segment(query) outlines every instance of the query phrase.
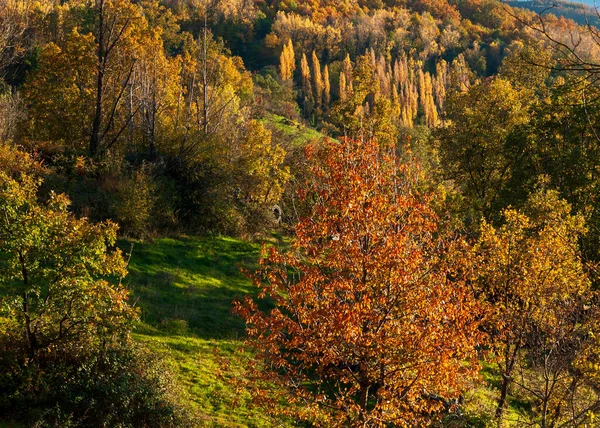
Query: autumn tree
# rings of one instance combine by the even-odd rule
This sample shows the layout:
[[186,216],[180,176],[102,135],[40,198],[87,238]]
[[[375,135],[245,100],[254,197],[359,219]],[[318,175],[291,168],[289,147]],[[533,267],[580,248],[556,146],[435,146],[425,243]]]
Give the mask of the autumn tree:
[[438,121],[438,114],[434,99],[434,95],[431,75],[427,72],[419,71],[419,94],[420,102],[426,125],[432,127],[436,125]]
[[[91,157],[118,148],[140,107],[140,103],[133,104],[132,89],[133,76],[142,66],[138,67],[138,59],[146,57],[141,46],[150,45],[157,46],[152,39],[157,33],[148,32],[148,25],[139,8],[127,0],[97,0],[94,7],[85,6],[93,17],[95,25],[92,32],[80,31],[78,27],[86,28],[77,8],[65,11],[66,20],[73,20],[76,24],[63,40],[47,43],[42,47],[39,67],[29,75],[25,90],[26,101],[31,105],[31,115],[24,131],[29,138],[36,141],[46,140],[80,150],[84,148]],[[56,120],[56,114],[62,115],[63,120]],[[162,51],[162,44],[159,40],[158,46]]]
[[511,387],[519,389],[536,404],[536,418],[542,427],[552,426],[551,421],[560,421],[562,409],[576,406],[570,399],[583,392],[575,388],[580,380],[572,366],[590,329],[585,324],[585,307],[590,304],[592,298],[589,280],[579,253],[577,239],[585,230],[582,216],[571,214],[569,204],[559,198],[557,192],[540,189],[531,195],[524,210],[507,209],[503,212],[504,224],[498,228],[484,221],[476,249],[479,259],[479,276],[475,284],[487,306],[487,315],[484,327],[491,339],[493,360],[497,365],[501,376],[501,386],[496,409],[496,420],[502,420]]
[[339,82],[339,98],[342,102],[346,100],[353,89],[352,80],[352,74],[353,68],[352,63],[348,54],[347,54],[342,64],[342,69],[340,73]]
[[111,148],[124,132],[132,118],[132,114],[117,116],[118,107],[123,105],[136,62],[136,49],[140,40],[139,32],[146,27],[147,23],[139,8],[127,0],[96,0],[95,8],[96,22],[95,40],[96,48],[95,74],[94,109],[89,146],[89,154],[94,157],[100,152]]
[[161,31],[148,29],[148,33],[144,36],[144,42],[138,51],[138,56],[125,98],[127,107],[122,109],[126,115],[131,116],[128,126],[130,152],[142,151],[138,144],[147,150],[148,156],[151,160],[155,159],[160,149],[164,153],[173,148],[168,146],[173,144],[173,133],[180,95],[182,90],[180,80],[182,64],[181,57],[168,57],[162,45]]
[[[94,112],[92,101],[95,92],[94,77],[96,72],[94,48],[94,36],[90,34],[84,35],[75,29],[66,36],[62,47],[50,42],[41,49],[38,69],[31,73],[23,91],[25,101],[29,106],[27,121],[21,125],[25,128],[22,133],[32,139],[54,143],[59,147],[66,143],[72,148],[84,151],[88,148]],[[60,112],[61,120],[57,120],[57,112]]]
[[321,106],[322,102],[323,95],[324,89],[324,85],[322,76],[321,67],[319,59],[313,50],[311,59],[312,61],[312,72],[314,88],[314,97],[316,101],[316,106]]
[[274,309],[261,310],[252,297],[236,304],[237,311],[246,321],[250,344],[256,349],[258,362],[255,374],[260,381],[254,386],[257,399],[266,399],[272,406],[277,400],[277,391],[270,396],[260,387],[275,383],[286,399],[300,404],[298,416],[326,426],[386,426],[391,423],[403,426],[425,425],[432,413],[450,406],[478,371],[474,348],[478,342],[477,321],[478,306],[465,283],[465,274],[469,259],[463,242],[445,229],[432,207],[436,194],[418,192],[419,173],[415,165],[400,163],[391,150],[371,141],[344,140],[340,143],[329,141],[314,156],[313,170],[314,178],[300,195],[313,202],[312,212],[298,224],[292,248],[284,253],[270,247],[264,250],[260,269],[254,278],[262,296],[273,302]]
[[181,86],[172,127],[177,143],[177,155],[182,159],[192,159],[207,150],[207,145],[224,138],[228,139],[232,135],[230,131],[245,119],[245,108],[252,95],[252,81],[249,74],[245,69],[241,58],[231,56],[229,51],[207,30],[207,34],[191,43],[183,56],[180,71]]
[[331,99],[331,86],[329,72],[329,68],[327,64],[326,64],[323,71],[323,103],[325,107],[328,107],[330,103]]
[[282,80],[287,81],[292,79],[294,71],[296,67],[294,48],[291,39],[284,45],[283,50],[280,56],[280,62],[279,67]]
[[301,84],[303,95],[303,106],[304,114],[307,115],[311,113],[315,105],[315,101],[314,99],[313,92],[312,77],[308,60],[305,53],[303,53],[301,59],[300,65],[301,77]]
[[348,136],[355,139],[375,139],[385,145],[396,144],[399,130],[393,120],[393,110],[390,100],[385,97],[381,96],[380,83],[376,75],[371,55],[363,55],[357,59],[356,64],[352,67],[349,61],[344,61],[343,67],[345,71],[344,76],[352,75],[352,80],[346,83],[346,95],[333,105],[329,113],[329,120],[338,130],[341,135]]

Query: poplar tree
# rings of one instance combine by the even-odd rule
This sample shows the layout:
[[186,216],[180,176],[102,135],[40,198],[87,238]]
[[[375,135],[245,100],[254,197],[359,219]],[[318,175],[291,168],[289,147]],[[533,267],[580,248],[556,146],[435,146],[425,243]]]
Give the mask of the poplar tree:
[[301,77],[302,89],[304,97],[304,115],[309,114],[312,110],[314,106],[314,100],[311,81],[311,73],[307,58],[305,53],[303,53],[301,59],[300,68],[301,66]]
[[314,50],[311,57],[312,62],[312,66],[313,72],[312,70],[313,77],[315,96],[316,105],[319,106],[322,102],[324,89],[324,85],[321,70],[321,66],[318,58]]
[[287,81],[291,80],[296,67],[295,58],[295,54],[293,46],[291,39],[288,39],[288,43],[284,45],[283,50],[280,56],[280,63],[279,67],[282,80]]
[[341,102],[345,101],[347,97],[347,80],[344,71],[340,71],[339,82],[339,98]]
[[438,121],[438,115],[433,96],[433,89],[431,75],[427,72],[420,70],[419,73],[419,91],[420,103],[422,108],[426,125],[432,127],[436,125]]
[[326,107],[330,104],[331,98],[331,92],[330,81],[329,70],[328,65],[325,65],[323,72],[323,85],[324,83],[323,102]]

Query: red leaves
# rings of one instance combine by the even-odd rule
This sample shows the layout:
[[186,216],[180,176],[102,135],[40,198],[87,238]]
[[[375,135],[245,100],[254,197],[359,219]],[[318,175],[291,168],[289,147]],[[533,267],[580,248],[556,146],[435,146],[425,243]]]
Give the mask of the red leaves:
[[264,364],[259,374],[262,379],[285,386],[285,400],[302,401],[303,417],[312,421],[327,420],[328,425],[360,423],[413,425],[442,406],[428,396],[456,397],[478,368],[473,356],[477,333],[478,306],[465,285],[464,273],[468,269],[469,259],[462,242],[443,230],[431,204],[434,195],[422,194],[416,189],[415,165],[401,164],[391,151],[380,148],[375,142],[326,142],[324,148],[314,154],[314,178],[306,191],[307,195],[317,195],[311,216],[298,224],[292,249],[284,255],[271,247],[255,277],[263,295],[275,303],[276,309],[262,312],[251,299],[235,308],[247,323],[249,339]]

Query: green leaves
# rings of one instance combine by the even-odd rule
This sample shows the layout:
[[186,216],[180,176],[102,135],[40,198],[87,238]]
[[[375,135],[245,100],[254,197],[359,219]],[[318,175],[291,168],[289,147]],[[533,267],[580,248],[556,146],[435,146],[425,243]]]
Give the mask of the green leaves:
[[29,360],[59,347],[82,346],[92,348],[111,335],[127,333],[136,314],[127,302],[128,293],[122,286],[111,284],[101,277],[111,277],[113,281],[122,278],[126,273],[126,266],[119,250],[110,251],[109,247],[115,243],[117,227],[114,223],[91,224],[85,219],[78,219],[68,212],[69,200],[63,195],[50,194],[49,199],[41,205],[37,200],[39,181],[24,175],[17,181],[0,171],[0,246],[3,256],[0,260],[0,285],[5,296],[3,310],[4,316],[16,321],[14,331],[6,332],[16,340],[25,337]]

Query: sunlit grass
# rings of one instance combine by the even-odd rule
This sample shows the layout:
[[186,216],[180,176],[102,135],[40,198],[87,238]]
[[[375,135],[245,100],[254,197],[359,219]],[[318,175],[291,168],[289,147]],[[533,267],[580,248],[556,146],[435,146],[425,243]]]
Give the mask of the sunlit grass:
[[[193,238],[185,237],[178,239],[165,238],[146,243],[135,243],[129,266],[129,274],[124,282],[132,292],[132,299],[141,311],[141,323],[136,330],[134,337],[155,352],[160,353],[173,369],[188,395],[190,403],[201,415],[207,426],[271,426],[272,422],[262,415],[260,410],[249,406],[249,394],[237,390],[233,381],[237,376],[243,376],[243,360],[246,356],[237,352],[243,345],[244,324],[232,311],[232,301],[254,291],[250,280],[242,273],[241,269],[252,270],[256,268],[260,245],[230,238]],[[220,368],[220,361],[230,361],[230,367],[224,373]],[[122,242],[121,247],[128,252],[129,243]]]

